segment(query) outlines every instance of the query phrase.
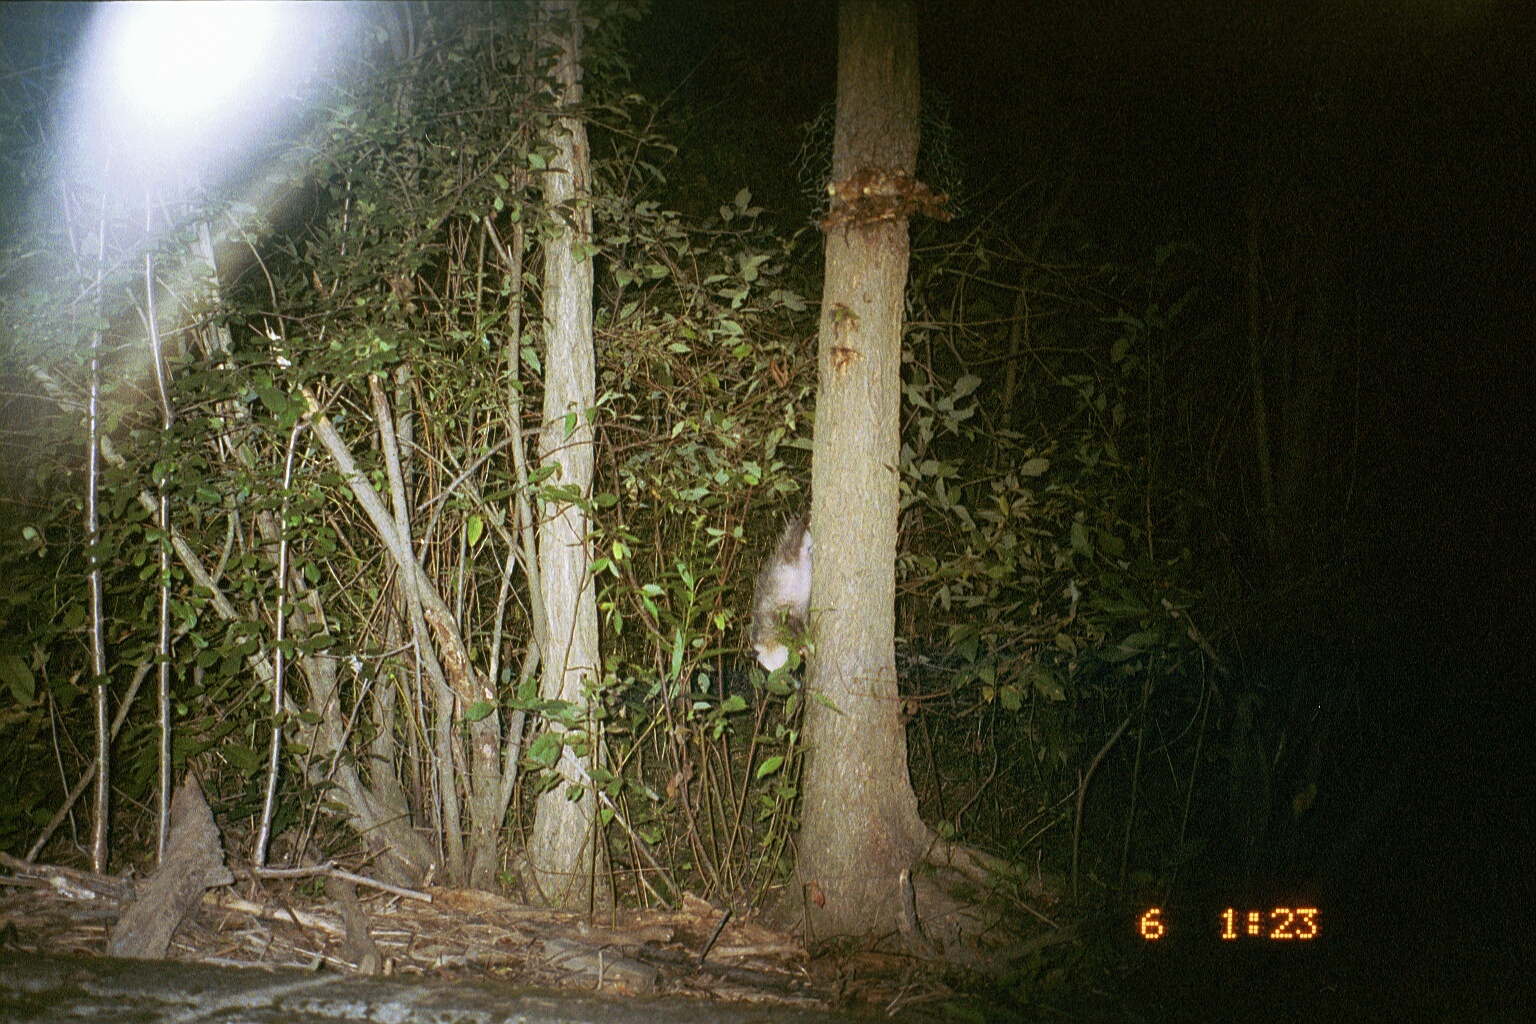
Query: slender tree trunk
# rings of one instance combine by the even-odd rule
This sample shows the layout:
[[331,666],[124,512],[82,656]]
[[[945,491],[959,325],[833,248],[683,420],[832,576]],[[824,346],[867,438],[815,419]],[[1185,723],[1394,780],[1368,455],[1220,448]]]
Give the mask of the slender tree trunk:
[[288,586],[290,541],[286,534],[290,493],[302,422],[295,424],[290,430],[286,451],[282,484],[283,496],[278,521],[277,595],[274,632],[274,673],[272,687],[273,698],[266,787],[260,824],[252,858],[255,867],[265,867],[272,827],[276,812],[280,777],[283,725],[286,716],[285,703],[287,622],[289,617]]
[[107,873],[110,852],[109,843],[111,776],[110,772],[109,681],[106,670],[102,574],[96,547],[100,540],[97,500],[99,484],[100,440],[100,362],[101,332],[93,329],[91,345],[91,375],[89,401],[89,443],[87,485],[87,534],[91,552],[88,559],[89,568],[90,640],[94,703],[96,748],[95,752],[96,782],[91,852],[92,870],[99,874]]
[[[165,858],[169,834],[170,811],[174,782],[172,777],[171,650],[172,643],[171,616],[170,515],[168,479],[162,476],[157,485],[158,497],[157,524],[163,533],[158,545],[159,593],[157,656],[158,662],[157,706],[159,721],[159,781],[157,863]],[[146,252],[144,256],[145,270],[145,313],[162,421],[162,436],[167,440],[174,423],[174,410],[170,394],[170,372],[159,331],[155,299],[154,253]],[[152,232],[152,208],[146,196],[145,230],[147,235]]]
[[[110,758],[111,737],[108,726],[110,693],[105,648],[102,572],[96,546],[100,540],[98,505],[101,451],[100,394],[101,390],[100,361],[102,334],[101,329],[92,329],[91,336],[90,380],[88,420],[89,440],[86,506],[86,529],[89,547],[89,571],[90,639],[94,697],[96,782],[91,854],[93,872],[105,874],[109,864],[110,798],[111,785]],[[99,226],[95,297],[99,315],[102,305],[102,283],[106,224],[104,197]]]
[[[897,538],[901,336],[910,248],[905,218],[834,227],[827,233],[813,473],[815,552],[812,595],[815,646],[806,708],[804,794],[798,868],[809,939],[897,930],[903,875],[922,854],[927,835],[907,772],[906,736],[899,712],[894,655],[894,565]],[[915,18],[910,0],[843,0],[840,10],[834,182],[869,170],[912,174],[918,141],[919,91]]]
[[[522,355],[523,275],[525,252],[525,229],[520,219],[512,228],[509,246],[505,249],[496,241],[512,286],[507,331],[507,356],[511,379],[508,391],[508,422],[512,440],[513,472],[517,487],[515,500],[517,548],[529,584],[529,608],[532,631],[517,678],[519,684],[538,670],[543,652],[549,641],[548,626],[543,604],[543,592],[538,562],[535,520],[529,497],[529,476],[522,423],[523,411],[523,388],[520,373]],[[518,773],[522,739],[526,724],[526,712],[518,708],[510,717],[504,753],[500,807],[503,817],[510,802]],[[519,191],[526,185],[519,172],[515,172],[514,182]],[[488,220],[485,229],[493,231]]]
[[[550,140],[557,152],[543,181],[546,204],[563,209],[563,221],[545,241],[543,303],[546,345],[543,423],[539,446],[542,463],[559,467],[550,484],[590,494],[594,468],[593,433],[589,415],[595,404],[595,359],[592,334],[592,262],[586,251],[591,235],[589,148],[583,121],[572,114],[557,118]],[[585,687],[598,678],[600,664],[595,596],[589,570],[589,522],[580,507],[568,501],[542,502],[538,562],[549,637],[542,668],[542,697],[585,705]],[[533,828],[525,852],[530,896],[557,906],[586,909],[606,896],[594,888],[599,847],[594,794],[584,786],[578,799],[569,799],[570,788],[580,784],[580,775],[571,771],[565,782],[539,797]],[[580,54],[582,27],[577,0],[543,0],[539,10],[545,44],[558,52],[552,74],[559,108],[570,110],[582,102]],[[595,757],[601,745],[595,735],[589,747]]]

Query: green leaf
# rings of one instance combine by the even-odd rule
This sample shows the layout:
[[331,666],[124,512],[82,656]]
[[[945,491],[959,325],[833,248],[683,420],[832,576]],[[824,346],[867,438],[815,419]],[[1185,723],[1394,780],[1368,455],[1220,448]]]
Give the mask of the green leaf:
[[735,713],[745,710],[747,706],[745,699],[739,694],[733,694],[722,704],[721,709],[722,713],[728,714]]
[[470,517],[467,524],[467,541],[469,546],[473,547],[477,545],[484,531],[484,520],[478,513]]
[[532,676],[524,678],[520,683],[517,690],[516,699],[525,705],[538,700],[538,680]]
[[1062,686],[1054,672],[1042,666],[1036,664],[1030,666],[1025,672],[1026,680],[1031,683],[1040,694],[1053,701],[1065,700],[1066,695]]
[[17,703],[24,706],[32,703],[36,695],[35,677],[22,657],[14,654],[0,656],[0,680],[8,685]]
[[1105,531],[1100,531],[1098,537],[1099,547],[1109,558],[1118,558],[1124,554],[1125,546],[1123,540],[1113,533]]
[[1035,457],[1026,461],[1019,469],[1021,475],[1027,477],[1037,477],[1045,473],[1048,469],[1050,464],[1048,459],[1041,457]]
[[778,771],[784,762],[784,757],[780,755],[774,755],[763,762],[756,773],[756,778],[760,780]]
[[680,628],[675,630],[669,679],[679,679],[685,648],[683,635]]
[[280,415],[286,412],[289,404],[285,395],[275,387],[267,386],[258,389],[258,394],[264,406],[275,415]]
[[528,753],[528,759],[532,762],[546,768],[552,768],[559,760],[563,747],[560,736],[553,732],[546,731],[538,737],[530,747]]
[[465,719],[471,722],[477,722],[483,720],[491,714],[495,706],[491,701],[481,700],[473,703],[466,708],[464,714]]
[[840,715],[844,715],[844,713],[831,699],[820,693],[816,693],[811,696],[819,703],[830,710]]
[[262,759],[260,755],[250,747],[240,744],[231,743],[223,745],[221,752],[224,758],[239,771],[250,773],[261,767]]

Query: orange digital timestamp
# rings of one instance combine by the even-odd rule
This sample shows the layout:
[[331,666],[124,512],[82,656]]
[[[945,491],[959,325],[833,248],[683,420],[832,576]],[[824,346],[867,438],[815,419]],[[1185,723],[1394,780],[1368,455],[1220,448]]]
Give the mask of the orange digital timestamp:
[[1155,907],[1147,910],[1138,918],[1137,928],[1139,936],[1143,939],[1149,941],[1157,941],[1165,935],[1167,930],[1166,925],[1162,919],[1162,908]]
[[1257,910],[1240,911],[1229,906],[1220,913],[1221,924],[1220,937],[1223,941],[1233,941],[1243,938],[1253,938],[1272,941],[1311,941],[1319,936],[1318,907],[1276,907],[1267,911]]

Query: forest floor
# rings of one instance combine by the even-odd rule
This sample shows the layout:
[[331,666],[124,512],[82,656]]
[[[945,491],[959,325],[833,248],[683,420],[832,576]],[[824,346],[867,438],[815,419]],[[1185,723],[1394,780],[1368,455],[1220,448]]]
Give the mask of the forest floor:
[[[495,980],[546,992],[684,996],[708,1002],[849,1012],[880,1017],[951,1016],[965,1001],[950,970],[914,958],[865,948],[845,948],[811,957],[795,937],[731,915],[689,894],[675,910],[617,910],[597,921],[581,913],[534,908],[485,892],[442,887],[392,891],[368,889],[341,899],[316,879],[258,880],[248,875],[227,886],[210,890],[174,934],[165,958],[190,963],[232,966],[296,967],[316,971],[445,980]],[[104,955],[112,928],[134,897],[133,881],[60,866],[29,864],[0,854],[0,948],[55,956]]]

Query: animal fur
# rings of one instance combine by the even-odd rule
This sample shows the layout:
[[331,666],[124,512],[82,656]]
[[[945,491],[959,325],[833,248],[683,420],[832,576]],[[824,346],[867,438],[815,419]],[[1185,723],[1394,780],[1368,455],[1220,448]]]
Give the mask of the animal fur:
[[751,640],[759,663],[770,672],[783,666],[789,658],[789,646],[805,629],[809,609],[812,563],[812,541],[808,516],[802,515],[790,521],[758,579],[754,596],[751,625]]

